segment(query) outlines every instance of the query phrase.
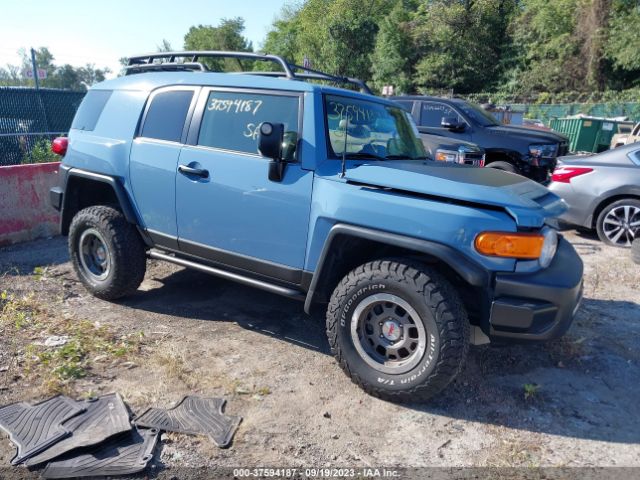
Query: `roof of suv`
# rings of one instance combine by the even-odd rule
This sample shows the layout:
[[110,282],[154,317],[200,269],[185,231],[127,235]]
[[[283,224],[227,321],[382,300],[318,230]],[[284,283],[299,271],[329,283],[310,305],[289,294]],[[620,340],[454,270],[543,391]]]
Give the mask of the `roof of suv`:
[[175,72],[150,72],[133,74],[102,82],[94,86],[95,89],[134,90],[150,91],[160,87],[171,85],[194,85],[201,86],[246,87],[301,91],[312,91],[320,86],[301,81],[241,74],[205,72],[177,71]]
[[[312,69],[308,65],[300,66],[289,62],[280,56],[253,52],[213,51],[179,51],[175,52],[159,52],[129,57],[124,76],[94,85],[92,89],[151,91],[166,86],[186,85],[193,86],[233,87],[305,92],[319,91],[326,93],[373,99],[381,103],[393,104],[389,100],[374,96],[367,84],[359,79],[330,74]],[[236,59],[242,71],[228,73],[212,71],[201,61],[208,59]],[[245,70],[240,60],[250,60],[279,66],[280,70],[257,71],[253,69]],[[315,81],[324,81],[339,85],[348,84],[359,88],[360,92],[329,86],[310,83]]]
[[207,72],[178,71],[174,72],[150,72],[131,74],[102,82],[93,86],[91,90],[126,90],[151,91],[161,87],[178,85],[193,86],[237,87],[302,92],[310,92],[319,91],[323,93],[364,98],[381,103],[397,106],[393,101],[356,91],[329,86],[316,84],[300,80],[248,74]]

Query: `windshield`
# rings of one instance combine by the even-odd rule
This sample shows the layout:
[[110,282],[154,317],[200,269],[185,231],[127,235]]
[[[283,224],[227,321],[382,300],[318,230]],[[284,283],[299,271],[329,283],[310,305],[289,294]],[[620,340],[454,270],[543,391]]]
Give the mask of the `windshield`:
[[325,107],[329,140],[332,153],[340,158],[346,150],[346,158],[367,157],[387,160],[396,159],[426,159],[426,153],[423,145],[419,138],[417,128],[409,114],[403,109],[365,100],[330,95],[325,97]]
[[457,106],[469,117],[475,122],[482,126],[496,126],[501,125],[494,116],[477,105],[465,102],[460,102]]

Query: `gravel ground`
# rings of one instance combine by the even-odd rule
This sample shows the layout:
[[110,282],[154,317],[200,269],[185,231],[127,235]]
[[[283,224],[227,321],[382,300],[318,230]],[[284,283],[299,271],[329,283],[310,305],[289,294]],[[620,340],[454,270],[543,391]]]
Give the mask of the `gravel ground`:
[[[640,467],[640,267],[632,263],[628,251],[604,246],[592,237],[565,232],[585,261],[585,301],[565,338],[545,345],[473,346],[464,372],[439,398],[427,404],[396,405],[370,397],[350,382],[329,355],[322,318],[306,317],[300,303],[164,263],[149,262],[146,278],[136,295],[116,303],[103,302],[87,294],[72,273],[63,237],[0,249],[0,289],[20,296],[32,293],[47,309],[49,317],[87,320],[111,327],[121,334],[144,332],[144,344],[135,359],[92,359],[90,374],[66,386],[71,394],[120,392],[135,414],[150,406],[169,407],[187,393],[228,398],[227,412],[244,417],[230,449],[218,449],[205,438],[164,433],[152,470],[152,476],[183,478],[203,471],[197,468],[288,466],[300,467]],[[40,384],[19,368],[27,346],[4,340],[0,345],[0,404],[23,400],[33,401],[48,396]],[[7,465],[14,453],[13,445],[4,437],[0,441],[0,465]]]

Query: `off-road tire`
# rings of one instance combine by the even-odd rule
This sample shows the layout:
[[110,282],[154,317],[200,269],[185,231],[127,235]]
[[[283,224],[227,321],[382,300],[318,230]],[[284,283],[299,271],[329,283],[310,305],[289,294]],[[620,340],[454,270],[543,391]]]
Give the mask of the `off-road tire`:
[[496,161],[488,164],[487,167],[496,169],[512,173],[520,173],[518,169],[513,165],[512,164],[505,161]]
[[[607,236],[604,230],[604,222],[607,215],[613,210],[622,206],[630,206],[640,210],[640,200],[630,198],[626,198],[614,202],[602,209],[596,220],[596,229],[599,239],[604,243],[611,246],[629,248],[630,244],[622,245],[613,243]],[[640,234],[640,228],[636,232],[636,236]]]
[[[414,402],[427,400],[440,392],[461,372],[468,353],[470,328],[466,311],[460,298],[447,279],[431,267],[401,259],[387,259],[375,261],[359,266],[343,278],[332,294],[326,316],[327,334],[332,353],[343,370],[353,381],[371,395],[395,402]],[[357,351],[351,336],[351,321],[358,304],[369,297],[381,293],[391,294],[402,298],[417,312],[429,338],[429,347],[418,364],[410,371],[395,375],[380,372],[367,364]]]
[[[117,299],[132,293],[136,290],[144,278],[146,267],[146,257],[144,244],[135,227],[127,221],[122,213],[116,209],[108,206],[92,206],[82,210],[75,215],[70,226],[68,244],[71,261],[78,277],[88,291],[98,298],[109,300]],[[107,277],[103,280],[99,281],[86,272],[80,259],[80,248],[79,243],[82,233],[88,229],[94,229],[104,238],[111,261],[110,270]]]
[[631,251],[632,258],[635,263],[640,264],[640,234],[637,234],[635,239],[632,244]]

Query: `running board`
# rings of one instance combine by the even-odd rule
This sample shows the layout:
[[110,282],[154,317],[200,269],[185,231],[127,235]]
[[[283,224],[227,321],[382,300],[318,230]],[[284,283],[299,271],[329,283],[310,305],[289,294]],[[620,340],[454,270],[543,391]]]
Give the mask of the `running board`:
[[187,260],[153,250],[147,252],[150,258],[162,260],[213,275],[240,283],[249,286],[254,287],[297,300],[304,301],[307,297],[302,291],[277,285],[239,274],[230,272],[217,268]]

